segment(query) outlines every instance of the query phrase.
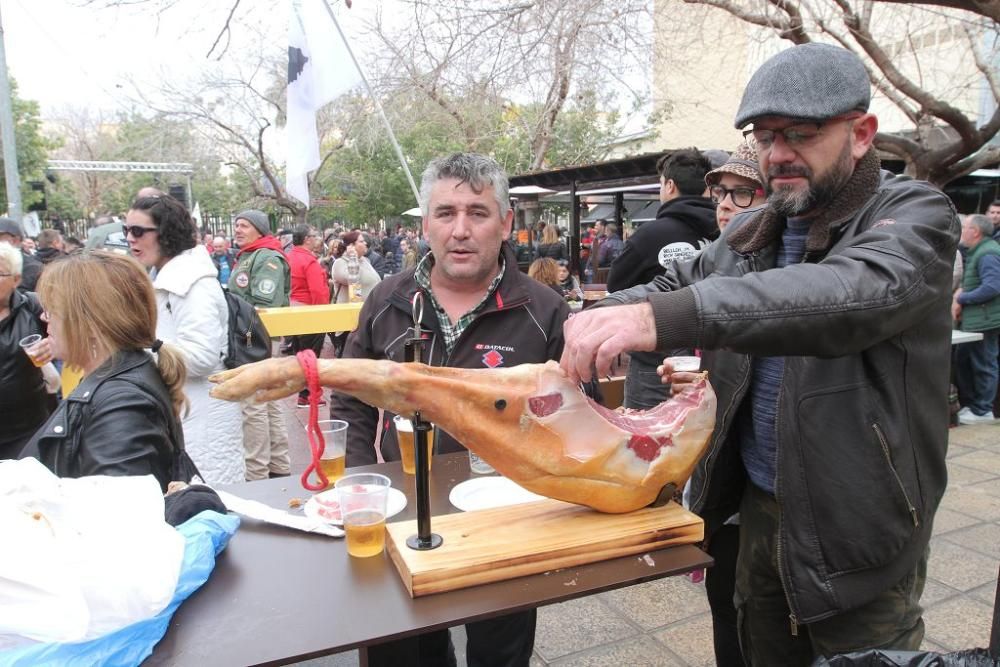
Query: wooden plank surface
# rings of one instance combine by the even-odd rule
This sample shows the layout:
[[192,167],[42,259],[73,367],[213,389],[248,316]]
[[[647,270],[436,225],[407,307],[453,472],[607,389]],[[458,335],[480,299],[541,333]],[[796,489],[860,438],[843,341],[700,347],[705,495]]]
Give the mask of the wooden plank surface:
[[704,534],[702,520],[673,502],[658,508],[649,507],[626,514],[605,514],[577,505],[547,499],[526,504],[433,517],[432,530],[444,538],[443,546],[429,551],[415,551],[406,546],[405,539],[417,531],[416,520],[387,524],[387,548],[411,596],[415,597],[634,554],[638,554],[673,545],[700,542]]

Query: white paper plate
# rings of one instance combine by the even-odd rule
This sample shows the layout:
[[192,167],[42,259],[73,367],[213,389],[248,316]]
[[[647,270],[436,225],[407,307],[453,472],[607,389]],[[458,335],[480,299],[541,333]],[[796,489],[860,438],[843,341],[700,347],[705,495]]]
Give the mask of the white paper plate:
[[[338,526],[342,525],[342,518],[340,514],[339,497],[336,489],[330,489],[313,496],[307,501],[303,509],[305,516],[322,522]],[[397,489],[390,486],[387,499],[387,519],[401,512],[407,506],[407,499],[404,493]]]
[[527,490],[505,477],[491,476],[470,479],[455,486],[450,493],[449,500],[457,508],[463,511],[469,511],[513,505],[542,500],[543,497]]

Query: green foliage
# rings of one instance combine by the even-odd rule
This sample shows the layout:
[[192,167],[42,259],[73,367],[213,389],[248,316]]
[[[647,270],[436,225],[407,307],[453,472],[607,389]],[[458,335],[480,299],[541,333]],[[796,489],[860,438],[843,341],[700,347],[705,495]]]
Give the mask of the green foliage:
[[[348,226],[376,226],[379,219],[400,223],[400,212],[416,206],[416,201],[379,117],[363,98],[341,101],[339,126],[345,127],[346,143],[325,165],[312,188],[314,203],[309,218],[312,223],[324,224],[333,219],[342,220]],[[474,96],[453,102],[465,112],[474,107],[476,113],[475,135],[469,138],[454,118],[437,105],[416,94],[397,94],[384,105],[418,188],[422,171],[430,159],[453,152],[470,150],[490,154],[512,175],[527,171],[532,161],[531,135],[543,110],[539,104],[485,103]],[[552,143],[547,153],[546,169],[599,161],[606,153],[605,145],[617,134],[618,116],[600,111],[596,95],[588,93],[577,96],[559,116]]]
[[[43,181],[48,152],[57,147],[58,143],[44,137],[41,131],[41,121],[38,102],[22,99],[17,96],[17,86],[15,81],[11,79],[12,112],[15,128],[15,137],[22,204],[22,211],[27,211],[28,207],[39,202],[42,197],[42,192],[33,192],[29,185],[30,181]],[[0,179],[0,195],[5,211],[8,205],[6,179]],[[4,162],[0,156],[0,166]]]

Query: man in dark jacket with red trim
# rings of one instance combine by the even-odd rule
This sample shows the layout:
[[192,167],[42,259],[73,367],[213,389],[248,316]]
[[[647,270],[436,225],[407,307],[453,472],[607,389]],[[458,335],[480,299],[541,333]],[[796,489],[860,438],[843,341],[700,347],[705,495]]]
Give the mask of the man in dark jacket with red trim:
[[[431,365],[472,368],[508,366],[558,359],[563,347],[562,326],[568,315],[568,306],[554,291],[519,272],[515,256],[508,242],[514,213],[509,206],[507,177],[497,163],[488,157],[472,154],[457,154],[431,162],[422,176],[423,233],[431,249],[416,267],[383,280],[364,303],[358,327],[347,340],[344,357],[402,360],[407,330],[412,325],[410,300],[418,290],[425,300],[422,328],[430,333],[423,361]],[[467,624],[469,666],[527,666],[533,649],[535,610]],[[348,421],[347,466],[376,463],[375,437],[378,423],[378,409],[336,392],[332,395],[331,416]],[[369,665],[432,665],[456,664],[447,630],[369,648]],[[400,460],[391,414],[384,414],[380,452],[387,461]],[[435,439],[435,453],[465,451],[463,445],[439,429]]]

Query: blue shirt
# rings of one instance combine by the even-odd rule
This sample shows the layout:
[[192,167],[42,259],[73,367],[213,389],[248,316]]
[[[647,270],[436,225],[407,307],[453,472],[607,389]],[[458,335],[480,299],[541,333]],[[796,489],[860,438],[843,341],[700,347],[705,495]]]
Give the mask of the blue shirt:
[[[749,479],[759,488],[774,496],[776,469],[776,424],[778,400],[784,370],[785,356],[773,357],[758,357],[752,360],[752,377],[748,395],[749,405],[745,401],[738,422],[741,454]],[[805,244],[811,221],[794,218],[789,218],[782,236],[776,264],[777,269],[800,262],[805,252]]]

